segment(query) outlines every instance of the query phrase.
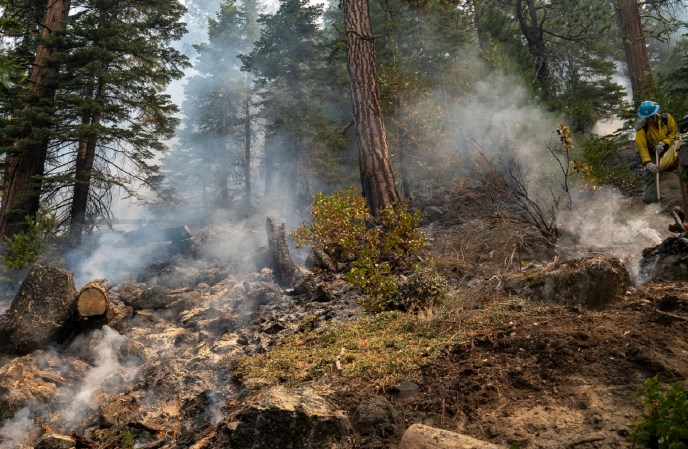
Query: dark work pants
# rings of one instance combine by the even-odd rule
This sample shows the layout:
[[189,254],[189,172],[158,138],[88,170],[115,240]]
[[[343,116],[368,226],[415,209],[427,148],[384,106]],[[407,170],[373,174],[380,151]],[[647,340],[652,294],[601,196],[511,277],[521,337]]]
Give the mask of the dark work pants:
[[[656,174],[652,173],[647,169],[644,174],[645,188],[645,192],[643,200],[644,203],[654,203],[658,202],[656,183]],[[681,168],[681,172],[683,176],[684,188],[688,186],[688,143],[684,143],[680,148],[678,152],[678,162]],[[651,162],[656,162],[655,155],[652,150],[649,155],[653,158]]]

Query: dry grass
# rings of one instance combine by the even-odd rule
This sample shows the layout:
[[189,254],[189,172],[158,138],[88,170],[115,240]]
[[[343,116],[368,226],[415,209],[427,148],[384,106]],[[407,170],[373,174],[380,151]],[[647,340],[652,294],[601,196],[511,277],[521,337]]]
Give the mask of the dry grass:
[[468,311],[461,305],[465,298],[453,296],[440,306],[413,315],[399,312],[386,312],[363,318],[348,324],[328,324],[323,328],[312,330],[304,330],[310,326],[302,326],[300,331],[285,339],[268,353],[241,358],[234,374],[240,379],[261,379],[290,386],[307,383],[321,389],[332,388],[343,385],[364,385],[377,391],[384,391],[395,387],[403,380],[419,382],[422,370],[453,347],[470,341],[472,334],[485,326],[506,323],[518,315],[526,313],[537,313],[537,306],[516,298],[506,298],[486,304],[482,308]]

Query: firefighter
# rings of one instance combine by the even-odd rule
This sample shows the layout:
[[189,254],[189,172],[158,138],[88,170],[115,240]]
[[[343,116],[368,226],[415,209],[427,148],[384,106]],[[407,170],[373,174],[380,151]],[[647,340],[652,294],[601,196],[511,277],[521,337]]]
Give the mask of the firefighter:
[[[636,133],[636,144],[642,164],[646,169],[644,177],[646,187],[643,202],[648,203],[654,203],[659,201],[658,186],[658,179],[660,171],[675,169],[678,164],[677,149],[672,147],[678,135],[678,129],[674,119],[669,113],[660,113],[660,105],[653,101],[646,100],[640,104],[637,114],[639,118],[635,125]],[[667,151],[671,148],[672,152]]]

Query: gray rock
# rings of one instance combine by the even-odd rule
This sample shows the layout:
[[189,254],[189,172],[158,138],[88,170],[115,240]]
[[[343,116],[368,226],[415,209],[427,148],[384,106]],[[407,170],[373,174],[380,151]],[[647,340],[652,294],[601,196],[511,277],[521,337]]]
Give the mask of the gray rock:
[[352,423],[355,429],[362,435],[378,435],[383,437],[387,435],[395,433],[400,422],[399,415],[391,403],[385,398],[381,396],[375,396],[358,405],[354,413],[352,419]]
[[506,290],[513,294],[549,304],[573,306],[582,306],[590,308],[600,308],[617,298],[623,296],[630,284],[630,275],[620,260],[616,258],[600,256],[594,256],[587,258],[557,263],[524,271],[510,277],[505,283]]
[[263,449],[286,448],[317,449],[324,448],[347,448],[352,447],[350,442],[351,426],[345,414],[336,410],[326,401],[308,388],[289,390],[279,385],[267,391],[258,403],[249,406],[237,415],[237,420],[228,427],[233,430],[230,436],[230,447],[237,449]]

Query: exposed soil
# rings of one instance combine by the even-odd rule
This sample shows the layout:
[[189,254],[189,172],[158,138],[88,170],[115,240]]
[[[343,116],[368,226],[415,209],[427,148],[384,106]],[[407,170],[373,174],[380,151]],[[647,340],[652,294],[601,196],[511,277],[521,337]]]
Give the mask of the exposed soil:
[[[509,297],[500,287],[500,277],[514,268],[514,264],[552,256],[526,228],[512,228],[479,212],[489,209],[487,202],[461,191],[459,206],[445,207],[433,249],[446,276],[461,294],[474,298],[474,303],[455,317],[460,320],[478,321],[498,304],[510,311],[508,320],[495,324],[484,324],[472,333],[470,340],[453,346],[444,357],[426,368],[417,395],[402,399],[390,391],[387,395],[404,418],[406,426],[418,422],[462,433],[508,447],[514,443],[520,448],[574,448],[578,449],[631,448],[629,425],[641,415],[642,407],[635,399],[646,378],[656,376],[664,386],[688,378],[688,282],[652,282],[631,287],[623,297],[598,310],[570,307],[539,305],[535,307],[527,300]],[[360,390],[335,392],[330,398],[350,410],[363,399]],[[359,440],[360,448],[395,448],[401,434],[383,439],[376,437]],[[667,197],[664,204],[668,225],[672,222],[668,211],[680,202],[678,195]],[[500,236],[484,236],[484,230],[496,228]],[[509,253],[514,241],[521,245],[517,254]]]
[[[536,316],[516,311],[512,320],[499,326],[484,328],[474,333],[470,342],[455,346],[448,355],[425,370],[419,396],[394,402],[408,423],[419,422],[460,432],[496,443],[516,443],[522,448],[630,448],[628,424],[640,413],[632,398],[647,377],[658,375],[662,382],[685,380],[688,373],[688,294],[684,283],[649,286],[633,290],[621,301],[602,311],[584,311],[552,306]],[[361,447],[395,447],[389,442],[367,441]]]

